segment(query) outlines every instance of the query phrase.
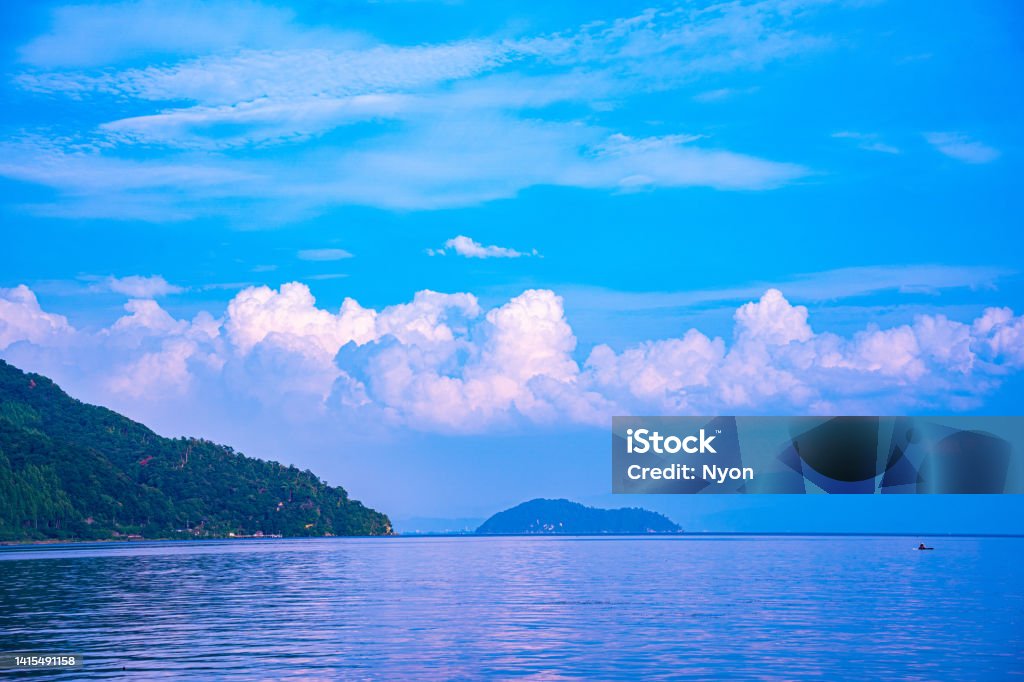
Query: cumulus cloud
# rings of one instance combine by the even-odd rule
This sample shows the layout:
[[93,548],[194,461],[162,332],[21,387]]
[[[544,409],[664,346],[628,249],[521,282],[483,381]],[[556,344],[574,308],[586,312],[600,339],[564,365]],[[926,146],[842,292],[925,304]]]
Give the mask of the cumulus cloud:
[[[576,340],[564,318],[561,299],[550,291],[530,290],[480,317],[475,299],[463,301],[458,310],[474,323],[461,334],[436,333],[399,336],[392,331],[384,333],[362,353],[351,355],[351,370],[365,385],[368,398],[415,427],[476,432],[518,416],[540,421],[553,418],[559,412],[546,398],[541,383],[545,379],[561,385],[573,385],[579,369],[571,356]],[[412,306],[423,307],[415,299]],[[445,305],[455,302],[446,297]]]
[[771,289],[764,294],[759,301],[746,303],[737,310],[735,316],[737,336],[758,339],[773,345],[785,345],[793,341],[806,341],[812,337],[813,333],[807,322],[808,310],[803,306],[792,306],[778,289]]
[[0,289],[0,351],[18,342],[27,342],[32,344],[47,345],[60,341],[74,331],[64,316],[47,313],[42,310],[34,293],[24,284],[11,289]]
[[460,235],[446,241],[444,247],[440,249],[428,249],[427,253],[432,256],[443,255],[449,252],[468,258],[486,259],[491,258],[518,258],[526,256],[535,256],[539,255],[536,248],[529,252],[523,252],[510,248],[493,245],[486,246],[466,236]]
[[168,335],[187,326],[186,322],[177,320],[164,310],[155,300],[141,299],[132,299],[124,304],[124,308],[129,314],[118,319],[112,326],[109,331],[118,332],[137,330],[159,334]]
[[968,164],[984,164],[994,161],[1001,155],[1000,151],[990,146],[975,140],[964,134],[951,132],[932,132],[925,134],[925,140],[940,152],[949,157]]
[[45,312],[27,286],[0,291],[0,348],[7,359],[80,388],[92,398],[114,406],[167,399],[250,401],[277,415],[292,411],[301,419],[346,419],[356,423],[390,424],[431,431],[476,432],[522,424],[605,425],[610,415],[625,413],[729,413],[758,411],[808,413],[866,413],[979,405],[1011,373],[1024,367],[1024,318],[1007,308],[987,308],[977,319],[961,322],[939,315],[919,315],[906,324],[883,328],[873,324],[846,337],[811,327],[809,311],[773,289],[737,308],[731,338],[714,337],[692,328],[675,338],[648,341],[618,350],[603,344],[581,354],[560,297],[551,290],[528,290],[491,309],[484,309],[473,294],[420,291],[408,302],[373,310],[348,298],[334,311],[319,306],[306,285],[294,281],[279,288],[249,287],[236,295],[220,318],[203,311],[190,320],[174,318],[154,300],[129,300],[124,315],[96,332],[75,329],[64,317]]
[[1015,316],[1012,309],[1004,308],[988,308],[983,316],[974,321],[972,329],[972,337],[981,339],[987,348],[997,360],[1014,367],[1024,366],[1024,317]]
[[686,394],[695,389],[707,389],[710,385],[712,368],[720,366],[725,356],[725,342],[720,338],[712,339],[692,328],[680,338],[646,342],[617,354],[608,345],[600,345],[593,349],[586,363],[586,367],[593,382],[598,386],[611,392],[625,392],[630,400],[651,404],[660,404],[674,411],[686,410]]
[[351,341],[364,342],[374,338],[376,311],[364,309],[354,300],[347,298],[336,313],[318,308],[307,286],[297,283],[288,283],[275,290],[265,286],[248,288],[239,293],[229,304],[224,328],[239,353],[246,356],[258,344],[267,341],[291,352],[317,356],[329,362],[341,346]]

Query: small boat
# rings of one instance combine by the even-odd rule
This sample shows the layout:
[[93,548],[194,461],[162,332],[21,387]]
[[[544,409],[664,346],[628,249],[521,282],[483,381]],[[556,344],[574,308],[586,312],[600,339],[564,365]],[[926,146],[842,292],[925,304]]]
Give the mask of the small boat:
[[916,549],[920,551],[930,550],[934,550],[934,547],[931,547],[925,546],[922,542]]

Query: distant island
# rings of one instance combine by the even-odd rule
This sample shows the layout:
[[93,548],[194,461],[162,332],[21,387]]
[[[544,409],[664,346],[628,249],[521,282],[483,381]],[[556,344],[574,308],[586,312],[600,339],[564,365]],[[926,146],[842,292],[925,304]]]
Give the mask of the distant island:
[[231,448],[202,439],[161,437],[146,427],[108,409],[88,405],[70,397],[47,377],[25,373],[0,359],[0,541],[195,538],[282,536],[287,537],[312,536],[389,535],[393,529],[387,516],[349,498],[344,488],[327,485],[311,472],[242,455]]
[[603,509],[590,507],[564,499],[534,499],[493,515],[476,530],[477,534],[627,534],[680,533],[682,528],[663,515],[640,508]]

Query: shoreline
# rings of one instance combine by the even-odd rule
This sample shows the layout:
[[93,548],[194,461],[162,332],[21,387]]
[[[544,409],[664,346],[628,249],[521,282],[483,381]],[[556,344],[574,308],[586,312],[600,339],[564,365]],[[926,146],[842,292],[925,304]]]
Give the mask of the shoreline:
[[276,537],[171,538],[98,539],[30,540],[10,540],[0,541],[0,548],[66,545],[164,543],[189,543],[237,541],[256,541],[265,542],[307,540],[394,539],[439,538],[552,538],[571,539],[575,538],[644,539],[759,538],[840,538],[845,537],[882,538],[964,538],[1019,539],[1024,538],[1024,534],[984,533],[890,532],[757,532],[706,531],[700,532],[666,533],[600,533],[578,534],[536,533],[510,533],[506,534],[490,533],[398,533],[389,535],[313,536]]

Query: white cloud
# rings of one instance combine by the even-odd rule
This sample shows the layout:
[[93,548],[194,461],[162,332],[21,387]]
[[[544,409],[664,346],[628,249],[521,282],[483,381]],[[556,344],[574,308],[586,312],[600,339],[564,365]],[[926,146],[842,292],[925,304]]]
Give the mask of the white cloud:
[[696,147],[688,144],[688,135],[636,139],[589,126],[490,117],[467,120],[437,120],[426,127],[379,139],[371,146],[342,155],[332,168],[333,181],[315,183],[332,189],[332,200],[404,209],[444,208],[512,197],[527,187],[546,185],[622,191],[663,187],[709,187],[722,190],[762,190],[776,188],[808,175],[811,171],[799,165],[775,162],[725,151]]
[[164,395],[168,392],[179,394],[185,393],[192,386],[192,378],[189,368],[189,359],[198,351],[195,344],[183,339],[172,339],[165,342],[159,350],[146,352],[124,364],[108,380],[107,385],[112,392],[136,399],[151,398],[155,395]]
[[905,325],[891,329],[882,330],[872,326],[868,330],[858,333],[854,338],[850,356],[840,361],[846,366],[868,372],[895,377],[904,377],[909,380],[917,380],[927,371],[925,366],[917,336],[911,327]]
[[301,260],[318,261],[334,261],[346,259],[354,257],[351,253],[343,249],[335,248],[323,248],[319,249],[308,249],[299,251],[298,256]]
[[572,380],[579,370],[570,356],[577,343],[571,329],[565,319],[562,299],[549,290],[528,290],[502,306],[487,312],[486,317],[488,334],[484,343],[484,352],[480,360],[474,367],[474,372],[484,375],[500,374],[512,377],[521,383],[541,375],[564,381]]
[[[938,316],[919,316],[913,324],[886,329],[871,326],[846,339],[830,333],[815,333],[807,323],[807,310],[790,304],[778,291],[768,291],[758,301],[745,304],[736,311],[735,342],[728,348],[721,339],[711,339],[692,329],[680,339],[648,342],[616,354],[605,345],[595,348],[586,364],[597,385],[610,395],[625,389],[635,399],[626,405],[637,413],[645,409],[666,412],[685,410],[708,414],[740,409],[837,413],[867,409],[876,411],[942,406],[957,392],[975,395],[976,401],[994,386],[980,359],[990,362],[999,355],[988,340],[989,327],[968,334],[969,326]],[[1020,318],[1001,314],[1000,325],[1017,324]],[[995,317],[989,310],[979,321]]]
[[187,327],[187,322],[176,320],[168,313],[154,300],[140,299],[132,299],[125,303],[124,308],[129,314],[118,319],[108,331],[116,333],[132,330],[137,330],[145,333],[170,334],[181,331]]
[[972,336],[979,339],[996,359],[1014,367],[1024,366],[1024,317],[1016,317],[1010,308],[988,308],[982,317],[975,320],[972,329]]
[[788,276],[776,281],[757,281],[735,287],[702,290],[654,292],[625,292],[593,287],[569,286],[563,289],[563,295],[572,302],[574,307],[597,311],[646,310],[693,307],[711,303],[736,302],[758,296],[767,289],[778,288],[804,300],[819,302],[869,295],[888,291],[902,293],[935,294],[952,289],[994,290],[999,281],[1018,272],[1000,267],[924,264],[919,265],[850,267]]
[[545,378],[560,384],[572,384],[579,370],[571,355],[576,340],[564,318],[561,300],[550,291],[527,291],[477,320],[471,333],[454,336],[431,334],[405,338],[385,334],[370,347],[360,371],[370,398],[407,422],[420,428],[460,431],[480,431],[520,415],[540,422],[552,418],[559,411],[545,400],[543,390],[533,384]]
[[164,277],[158,275],[150,276],[140,276],[134,275],[119,278],[112,276],[106,278],[94,284],[92,288],[98,291],[109,291],[122,294],[134,298],[152,298],[184,292],[182,287],[170,284]]
[[631,397],[641,402],[665,405],[674,411],[686,409],[686,394],[692,388],[707,388],[710,384],[712,368],[720,365],[725,355],[725,342],[720,338],[712,339],[691,328],[681,338],[645,342],[617,354],[608,346],[601,345],[594,348],[585,364],[597,386],[628,391]]
[[29,135],[13,141],[0,141],[0,175],[51,188],[60,193],[61,199],[55,203],[27,206],[36,214],[59,217],[137,219],[154,221],[181,220],[195,217],[204,201],[215,206],[226,197],[267,195],[268,178],[254,171],[250,164],[239,160],[232,163],[216,160],[177,156],[145,159],[130,159],[102,154],[98,146],[34,135]]
[[883,142],[878,134],[872,133],[864,133],[848,131],[840,131],[832,134],[832,138],[843,139],[848,139],[856,141],[860,149],[894,155],[903,153],[898,147]]
[[688,412],[708,414],[763,410],[779,413],[857,413],[978,406],[1012,372],[1024,367],[1024,319],[1005,308],[990,308],[972,322],[959,322],[940,315],[919,315],[910,323],[887,328],[871,325],[846,337],[812,329],[806,307],[791,304],[780,291],[772,290],[737,308],[731,341],[690,328],[675,338],[648,341],[619,350],[600,344],[581,357],[560,296],[549,290],[529,290],[490,310],[483,310],[473,294],[420,291],[410,302],[373,310],[347,298],[336,311],[319,308],[306,285],[291,282],[277,290],[255,286],[238,293],[220,319],[202,311],[191,320],[176,319],[152,300],[129,300],[124,317],[95,332],[76,330],[63,317],[44,312],[26,286],[0,291],[0,346],[6,359],[80,388],[88,398],[118,407],[177,396],[192,402],[243,403],[301,420],[344,419],[351,423],[388,424],[432,431],[477,432],[523,423],[604,425],[611,414]]
[[[441,83],[474,77],[512,62],[524,69],[535,63],[567,72],[584,67],[593,73],[608,69],[633,76],[618,87],[666,87],[696,73],[752,68],[827,44],[826,39],[802,34],[792,27],[798,17],[785,2],[726,3],[702,8],[649,9],[635,16],[588,24],[554,34],[513,38],[476,38],[439,44],[392,46],[332,30],[301,27],[287,11],[243,3],[210,4],[153,0],[104,7],[86,6],[60,8],[54,14],[52,31],[21,48],[23,58],[46,71],[32,70],[19,75],[18,82],[30,89],[78,94],[99,91],[158,101],[193,101],[204,107],[268,100],[302,109],[311,97],[341,97],[414,90]],[[125,57],[156,62],[149,67],[74,71],[74,67],[114,65]]]
[[34,344],[45,345],[60,340],[74,331],[64,316],[47,313],[41,309],[34,293],[25,284],[9,289],[0,288],[0,351],[22,341]]
[[[200,106],[162,111],[158,113],[115,120],[101,125],[100,129],[119,142],[158,144],[184,148],[228,149],[234,147],[272,142],[295,142],[334,128],[367,120],[396,118],[405,113],[411,113],[416,102],[410,96],[398,94],[364,94],[333,98],[317,95],[284,103],[265,97],[235,103],[212,106]],[[210,135],[219,126],[223,129],[230,127],[240,132],[232,135]]]
[[970,164],[984,164],[994,161],[1001,155],[1000,151],[990,146],[959,133],[947,132],[933,132],[925,134],[925,139],[941,153],[959,161]]
[[708,103],[717,102],[756,92],[758,88],[753,87],[739,89],[733,88],[721,88],[702,92],[693,96],[693,100],[702,103]]
[[283,284],[278,292],[267,287],[250,287],[241,292],[230,302],[224,327],[238,352],[243,355],[248,354],[257,344],[266,341],[301,354],[312,354],[329,363],[341,346],[349,342],[364,343],[375,337],[375,325],[376,311],[365,309],[352,299],[346,299],[336,314],[316,307],[315,300],[307,286],[297,283]]
[[[25,88],[33,91],[114,94],[152,101],[197,101],[197,108],[168,110],[173,115],[196,113],[202,123],[202,115],[232,114],[231,106],[240,105],[235,122],[244,125],[252,114],[257,121],[298,114],[315,102],[340,105],[380,102],[387,98],[348,99],[383,93],[414,91],[458,79],[470,78],[506,62],[516,52],[510,45],[492,41],[468,40],[456,43],[413,46],[370,45],[357,48],[249,49],[227,54],[208,55],[167,65],[93,73],[60,71],[23,74],[17,81]],[[213,122],[226,122],[222,117]]]
[[458,255],[468,258],[486,259],[491,258],[518,258],[526,256],[535,256],[539,255],[536,248],[529,252],[521,252],[511,248],[492,245],[486,246],[466,236],[460,235],[446,241],[443,249],[428,249],[427,254],[434,256],[445,255],[449,250]]
[[[426,290],[415,293],[412,303],[395,305],[384,308],[377,318],[376,338],[389,335],[404,343],[409,344],[421,341],[432,343],[454,341],[456,336],[456,331],[465,335],[465,321],[479,316],[481,311],[477,298],[471,294],[466,293],[446,294]],[[454,330],[449,324],[461,323]]]
[[793,306],[786,300],[781,291],[771,288],[756,302],[749,302],[741,306],[735,314],[737,336],[757,339],[773,345],[784,345],[794,341],[808,341],[814,334],[807,323],[808,311],[804,306]]
[[[282,222],[317,213],[333,205],[356,204],[404,210],[463,206],[512,196],[529,186],[550,185],[619,191],[672,187],[711,187],[723,190],[776,188],[808,175],[807,168],[693,142],[695,136],[632,137],[585,116],[646,92],[686,87],[706,73],[751,69],[826,45],[829,41],[799,32],[803,14],[776,0],[657,10],[541,36],[475,38],[435,44],[387,45],[334,30],[301,25],[288,11],[242,2],[215,5],[145,0],[104,6],[71,6],[54,11],[50,31],[22,48],[22,59],[32,66],[13,77],[24,90],[75,99],[104,98],[102,110],[131,111],[71,140],[42,130],[0,144],[0,175],[56,189],[57,201],[26,207],[46,216],[167,220],[242,213],[248,221]],[[309,138],[359,122],[346,146],[311,148]],[[270,157],[253,152],[269,145],[286,145],[284,153]],[[573,104],[576,110],[557,114],[549,104]],[[144,157],[133,147],[147,144]]]
[[943,314],[935,316],[919,316],[915,319],[913,330],[921,350],[928,356],[955,371],[968,372],[974,367],[975,355],[971,349],[972,339],[971,329],[969,325],[947,319]]
[[695,147],[690,144],[701,137],[692,135],[675,135],[645,138],[634,138],[617,132],[593,147],[593,152],[598,163],[573,169],[564,184],[595,187],[610,186],[628,190],[639,187],[674,187],[701,186],[719,189],[769,189],[781,186],[810,174],[808,169],[798,165],[773,162],[727,151]]
[[379,136],[348,148],[320,147],[283,172],[270,160],[227,160],[219,156],[186,154],[130,160],[107,155],[88,145],[70,154],[52,141],[31,137],[15,143],[0,143],[0,175],[42,184],[61,192],[59,202],[29,207],[41,215],[153,220],[184,220],[207,214],[235,216],[242,210],[248,222],[292,220],[338,205],[355,204],[403,210],[457,207],[510,197],[531,186],[548,185],[624,191],[665,187],[709,187],[722,190],[765,190],[779,187],[810,174],[807,168],[726,151],[690,146],[691,135],[636,139],[599,128],[573,124],[483,117],[472,119],[432,119],[401,132]]
[[40,68],[89,67],[113,64],[146,56],[184,56],[211,51],[216,52],[256,46],[297,46],[316,41],[330,41],[335,44],[356,43],[358,39],[354,35],[304,29],[296,24],[292,11],[245,0],[219,3],[204,2],[200,0],[139,0],[96,5],[65,5],[51,10],[49,31],[20,48],[19,53],[23,61]]

